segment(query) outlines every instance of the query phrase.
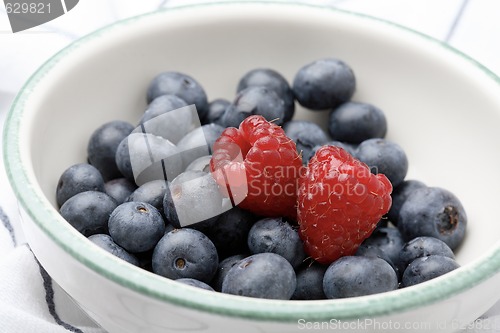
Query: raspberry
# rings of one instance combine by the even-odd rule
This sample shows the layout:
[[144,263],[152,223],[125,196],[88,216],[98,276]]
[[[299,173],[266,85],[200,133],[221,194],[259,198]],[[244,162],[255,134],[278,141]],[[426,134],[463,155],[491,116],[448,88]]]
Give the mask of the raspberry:
[[357,160],[343,149],[335,146],[324,146],[318,150],[309,163],[304,175],[301,179],[298,192],[298,206],[297,210],[300,234],[306,251],[312,258],[321,263],[328,264],[342,256],[353,255],[361,243],[372,233],[381,217],[388,212],[391,205],[391,199],[392,185],[384,174],[372,175],[367,165]]
[[297,185],[302,165],[302,158],[298,155],[295,143],[285,135],[284,129],[267,121],[264,117],[256,115],[247,118],[241,122],[239,129],[230,127],[225,130],[214,145],[212,158],[210,163],[211,171],[225,195],[229,196],[233,204],[238,204],[242,208],[261,216],[276,217],[283,216],[296,219],[296,213]]

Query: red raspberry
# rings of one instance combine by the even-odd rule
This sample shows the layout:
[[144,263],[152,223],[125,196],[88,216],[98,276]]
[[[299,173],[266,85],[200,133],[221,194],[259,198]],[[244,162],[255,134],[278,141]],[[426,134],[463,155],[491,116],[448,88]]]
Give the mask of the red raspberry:
[[285,135],[284,129],[267,121],[264,117],[255,115],[247,118],[240,124],[239,129],[230,127],[225,130],[214,144],[212,158],[210,164],[212,174],[226,195],[230,197],[234,204],[238,204],[242,208],[259,215],[272,217],[283,216],[296,219],[296,213],[297,185],[302,164],[302,158],[298,155],[295,143]]
[[298,196],[298,218],[300,235],[304,242],[304,248],[309,255],[320,263],[328,264],[342,256],[353,255],[361,243],[372,233],[381,217],[388,212],[392,202],[391,198],[392,186],[384,174],[372,175],[367,165],[354,158],[342,148],[331,146],[326,146],[319,149],[310,161],[304,175],[300,181]]

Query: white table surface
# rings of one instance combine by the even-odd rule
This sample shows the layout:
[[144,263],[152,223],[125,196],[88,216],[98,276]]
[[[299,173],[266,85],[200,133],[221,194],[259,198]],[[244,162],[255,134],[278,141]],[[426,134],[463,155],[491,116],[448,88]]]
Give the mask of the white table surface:
[[[67,332],[106,333],[93,323],[70,302],[65,295],[36,262],[29,252],[18,224],[16,202],[6,181],[3,163],[0,163],[0,251],[0,332]],[[13,34],[4,7],[0,3],[0,126],[15,95],[34,70],[53,54],[74,40],[100,27],[120,19],[151,11],[160,8],[208,1],[192,0],[80,0],[79,4],[66,14],[41,26]],[[305,2],[333,6],[347,10],[364,13],[398,23],[446,42],[478,61],[500,76],[500,0],[310,0]],[[487,329],[472,326],[467,332],[500,332],[500,302],[483,316],[490,324]],[[16,272],[9,275],[6,270]],[[37,282],[30,279],[35,275]],[[28,317],[18,314],[28,313]]]

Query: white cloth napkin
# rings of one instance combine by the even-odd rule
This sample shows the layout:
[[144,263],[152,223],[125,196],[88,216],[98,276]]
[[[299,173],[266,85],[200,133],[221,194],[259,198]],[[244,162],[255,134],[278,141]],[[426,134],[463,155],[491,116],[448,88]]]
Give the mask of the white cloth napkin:
[[[18,216],[17,202],[9,186],[2,161],[0,168],[0,333],[26,333],[30,332],[47,333],[106,333],[92,321],[50,277],[36,259],[24,239]],[[195,0],[145,0],[141,1],[127,0],[81,0],[77,7],[63,16],[42,26],[17,34],[11,34],[4,8],[0,5],[0,125],[3,129],[3,120],[14,97],[29,75],[51,55],[77,38],[113,21],[168,6],[207,1]],[[470,54],[500,74],[500,45],[490,42],[500,40],[500,24],[494,14],[500,12],[500,0],[469,1],[465,0],[442,0],[438,2],[431,0],[372,0],[368,1],[352,0],[303,0],[306,2],[333,6],[378,16],[408,26],[451,44]],[[479,325],[473,325],[465,332],[500,332],[500,302],[476,321]]]

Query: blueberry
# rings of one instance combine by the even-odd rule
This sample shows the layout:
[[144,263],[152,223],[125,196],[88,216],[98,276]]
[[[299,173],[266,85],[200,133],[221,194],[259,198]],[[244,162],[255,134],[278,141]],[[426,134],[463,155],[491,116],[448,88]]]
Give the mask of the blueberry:
[[356,256],[375,257],[377,257],[382,259],[392,264],[392,260],[380,249],[380,247],[373,245],[368,245],[364,243],[361,243],[355,253]]
[[315,262],[311,264],[304,265],[297,270],[296,274],[297,284],[292,299],[299,300],[309,300],[326,299],[323,289],[323,281],[324,275],[328,266],[322,265]]
[[182,173],[171,182],[169,188],[166,192],[163,201],[164,212],[167,219],[174,227],[179,228],[187,226],[191,226],[209,219],[217,219],[219,215],[223,212],[222,197],[217,184],[211,174],[200,171],[187,171]]
[[458,198],[451,192],[442,188],[436,187],[425,187],[414,190],[408,197],[401,208],[398,221],[398,227],[405,240],[409,241],[414,238],[421,236],[428,236],[437,238],[443,241],[454,251],[462,242],[464,238],[467,222],[467,217],[464,209]]
[[393,263],[397,262],[399,258],[399,254],[405,242],[400,232],[397,228],[391,227],[382,227],[376,229],[363,243],[364,245],[378,247]]
[[353,144],[337,141],[335,139],[324,144],[314,146],[312,150],[309,150],[305,152],[303,150],[303,160],[306,161],[310,161],[310,160],[320,148],[326,145],[339,147],[342,148],[352,155],[354,155],[355,152],[358,146]]
[[79,193],[87,191],[94,191],[105,192],[104,181],[99,171],[94,166],[84,163],[80,163],[72,166],[65,170],[59,179],[56,190],[56,199],[57,203],[60,207],[70,198]]
[[293,268],[297,268],[307,257],[306,253],[304,252],[303,243],[296,229],[295,229],[288,223],[281,218],[265,218],[256,222],[252,227],[248,235],[248,246],[252,254],[270,252],[275,253],[280,255],[289,261]]
[[88,143],[87,152],[89,163],[96,167],[102,175],[105,181],[112,179],[121,177],[121,174],[115,162],[115,157],[117,148],[121,141],[131,133],[134,129],[133,125],[127,122],[115,120],[115,121],[108,122],[101,126],[93,132]]
[[266,120],[271,121],[278,125],[282,125],[283,123],[285,112],[284,101],[272,90],[265,87],[249,87],[239,92],[238,92],[233,102],[226,109],[222,119],[222,122],[225,127],[234,127],[238,128],[241,122],[246,118],[252,115],[262,115]]
[[214,289],[215,290],[220,292],[222,289],[223,280],[224,280],[227,274],[232,267],[238,263],[238,262],[246,257],[247,256],[242,254],[238,254],[226,258],[219,263],[217,271],[214,278],[211,283],[211,284]]
[[136,266],[139,266],[139,260],[133,255],[115,243],[109,235],[105,234],[95,234],[88,237],[88,239],[98,246],[117,257],[126,261]]
[[431,237],[421,236],[423,237],[418,237],[404,244],[404,245],[400,252],[398,266],[404,271],[409,264],[414,260],[418,258],[433,255],[439,255],[455,259],[454,253],[447,244],[437,238]]
[[384,138],[387,131],[387,122],[384,113],[378,108],[371,104],[356,102],[347,102],[332,110],[329,117],[329,132],[332,138],[335,140],[358,144],[368,139],[375,138]]
[[249,232],[256,220],[255,216],[249,212],[236,207],[235,207],[220,215],[219,217],[206,224],[201,231],[205,233],[212,241],[216,247],[220,258],[225,258],[239,253],[248,252],[247,241]]
[[119,169],[127,179],[134,181],[139,186],[149,181],[161,179],[165,179],[169,180],[175,178],[182,170],[183,165],[179,151],[176,146],[164,138],[147,133],[132,133],[119,144],[116,155],[116,162]]
[[139,267],[146,270],[150,272],[152,272],[152,259],[153,249],[148,251],[138,253],[134,253],[134,254],[138,259],[139,263]]
[[165,223],[161,215],[156,208],[146,203],[140,202],[127,202],[118,206],[112,213],[108,222],[109,234],[118,245],[131,252],[142,252],[150,250],[155,247],[160,238],[164,235]]
[[354,74],[351,68],[344,62],[340,60],[331,58],[327,58],[314,61],[300,68],[295,77],[292,85],[294,94],[298,102],[303,106],[312,110],[323,110],[333,108],[341,104],[350,100],[355,90],[356,82]]
[[379,221],[376,226],[376,229],[375,230],[379,228],[382,228],[389,227],[389,221],[386,217],[382,217]]
[[246,73],[240,80],[238,84],[237,91],[239,92],[249,87],[262,86],[274,91],[284,102],[284,109],[285,113],[283,121],[284,123],[292,119],[295,111],[295,98],[292,90],[288,82],[281,74],[274,70],[266,68],[257,68]]
[[166,223],[165,230],[165,234],[169,233],[169,232],[174,230],[175,229],[176,229],[172,224],[168,223],[167,225]]
[[355,153],[355,157],[369,166],[373,173],[382,173],[387,177],[394,187],[396,187],[403,182],[408,170],[408,159],[403,149],[397,143],[383,139],[376,138],[363,141],[358,147]]
[[136,190],[137,186],[126,178],[118,178],[107,181],[104,185],[105,192],[113,198],[119,204],[123,203],[132,193]]
[[60,214],[76,229],[85,236],[89,236],[93,234],[108,232],[108,220],[110,215],[117,206],[115,200],[105,193],[96,191],[86,191],[77,194],[66,201],[60,208]]
[[218,269],[218,257],[216,249],[213,243],[202,233],[196,230],[187,228],[176,229],[163,236],[155,247],[152,260],[153,270],[156,274],[172,279],[187,278],[193,278],[209,284]]
[[403,272],[396,263],[394,263],[391,259],[380,247],[373,245],[367,245],[363,243],[358,247],[358,248],[355,254],[357,256],[361,256],[375,258],[379,258],[384,260],[388,263],[389,263],[396,273],[399,281]]
[[212,123],[220,125],[223,125],[222,121],[222,117],[226,109],[231,103],[231,102],[225,99],[216,99],[209,103],[208,108],[208,112],[205,121],[207,123]]
[[151,82],[147,91],[147,102],[149,103],[161,95],[174,95],[184,100],[189,105],[193,104],[196,105],[197,111],[200,119],[204,119],[208,111],[208,105],[207,96],[203,88],[195,79],[188,75],[177,72],[170,71],[158,74]]
[[398,281],[396,273],[389,263],[382,259],[362,256],[345,256],[333,262],[328,268],[324,276],[323,287],[326,297],[331,299],[336,298],[343,298],[360,296],[374,294],[394,290],[398,288]]
[[144,123],[159,116],[174,110],[187,106],[187,103],[182,99],[177,96],[173,95],[161,95],[151,101],[148,106],[141,118],[140,123]]
[[205,283],[201,281],[195,279],[189,278],[182,278],[175,280],[175,281],[191,286],[203,289],[210,291],[214,291],[214,289],[212,287]]
[[196,159],[187,166],[185,171],[197,171],[210,172],[210,163],[212,156],[213,155],[206,155]]
[[223,281],[222,292],[225,293],[243,296],[259,298],[289,300],[293,294],[296,287],[296,276],[293,268],[287,260],[279,255],[274,253],[261,253],[247,257],[231,268]]
[[163,203],[163,199],[165,195],[168,185],[167,181],[163,180],[152,180],[154,181],[147,182],[142,185],[129,195],[125,201],[129,202],[134,201],[147,203],[153,206],[164,216]]
[[165,138],[175,144],[187,133],[193,129],[195,119],[193,117],[197,118],[197,114],[194,110],[187,106],[187,103],[179,97],[172,95],[163,95],[154,99],[148,106],[139,122],[139,126],[143,126],[143,132],[148,133]]
[[402,286],[406,287],[418,284],[432,279],[445,274],[459,268],[459,264],[453,259],[445,256],[437,255],[429,255],[431,256],[421,257],[416,259],[410,263],[404,272],[402,280]]
[[309,121],[296,120],[286,123],[283,127],[286,135],[296,143],[298,153],[302,152],[303,163],[305,164],[309,161],[308,157],[313,155],[312,151],[315,146],[326,144],[329,140],[328,135],[316,124]]
[[392,204],[390,209],[387,215],[388,219],[392,222],[392,224],[397,226],[399,217],[399,213],[401,208],[403,204],[411,193],[413,191],[419,188],[425,187],[426,185],[420,181],[414,180],[405,180],[394,188],[391,195],[392,199]]
[[131,159],[130,161],[129,142],[127,135],[120,143],[117,148],[115,156],[115,162],[122,176],[127,179],[135,182],[134,178],[134,174],[132,168]]
[[177,147],[182,157],[184,165],[187,166],[196,159],[211,154],[215,142],[225,129],[221,126],[216,124],[208,124],[197,128],[187,134],[178,142]]

